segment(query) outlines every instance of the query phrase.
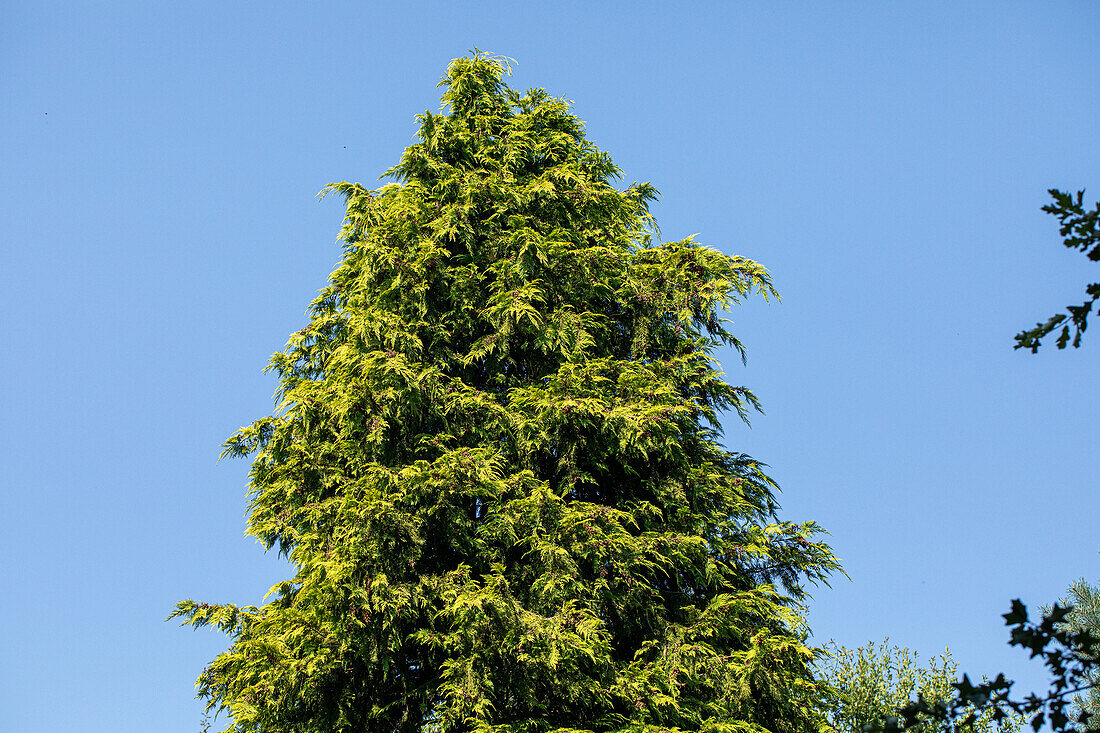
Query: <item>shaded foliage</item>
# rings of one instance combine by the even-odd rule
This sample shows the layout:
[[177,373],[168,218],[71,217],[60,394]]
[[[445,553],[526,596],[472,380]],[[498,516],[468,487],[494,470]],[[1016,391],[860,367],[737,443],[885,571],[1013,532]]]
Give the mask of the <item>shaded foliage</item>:
[[756,263],[686,241],[657,242],[648,204],[657,194],[646,182],[616,189],[617,166],[584,137],[583,124],[564,101],[535,88],[522,94],[503,85],[506,62],[479,54],[452,62],[442,82],[444,113],[419,115],[419,138],[388,173],[397,182],[374,189],[346,181],[325,188],[346,201],[342,260],[311,307],[309,321],[270,362],[281,383],[275,413],[239,430],[225,445],[226,456],[251,456],[249,533],[289,558],[297,573],[271,589],[272,600],[257,608],[183,601],[173,614],[194,627],[213,625],[229,635],[232,645],[202,673],[197,686],[210,711],[228,712],[231,731],[469,731],[507,733],[554,731],[817,731],[821,724],[798,605],[806,582],[823,580],[838,564],[813,524],[778,521],[774,484],[758,461],[719,445],[719,414],[730,409],[745,419],[760,406],[750,390],[725,383],[711,352],[722,344],[744,351],[720,314],[751,294],[775,295],[767,271]]
[[1051,687],[1044,696],[1032,693],[1024,697],[1012,698],[1013,682],[1000,675],[993,680],[974,685],[966,675],[953,685],[954,693],[948,700],[938,700],[921,697],[900,709],[898,713],[868,726],[866,730],[894,733],[924,726],[930,721],[941,731],[965,731],[981,716],[986,714],[996,723],[1015,715],[1023,716],[1036,732],[1046,724],[1055,732],[1100,731],[1100,721],[1091,717],[1088,709],[1067,712],[1078,695],[1094,690],[1100,639],[1088,633],[1075,631],[1067,621],[1073,609],[1057,605],[1042,615],[1038,622],[1030,621],[1026,607],[1018,600],[1013,600],[1011,612],[1003,615],[1011,629],[1010,644],[1028,650],[1031,657],[1040,657],[1051,674]]
[[[1042,210],[1058,218],[1061,226],[1059,232],[1066,247],[1080,250],[1092,262],[1100,261],[1100,201],[1090,210],[1085,209],[1083,201],[1084,191],[1078,191],[1076,197],[1057,189],[1049,189],[1055,203],[1045,205]],[[1073,328],[1072,344],[1075,348],[1080,346],[1082,335],[1086,329],[1088,317],[1096,301],[1100,296],[1100,283],[1091,283],[1086,288],[1086,294],[1090,297],[1080,305],[1067,305],[1067,313],[1056,314],[1043,323],[1037,323],[1035,327],[1017,334],[1014,349],[1027,348],[1036,354],[1043,338],[1061,326],[1061,331],[1056,340],[1057,347],[1063,350],[1070,341],[1070,328]]]

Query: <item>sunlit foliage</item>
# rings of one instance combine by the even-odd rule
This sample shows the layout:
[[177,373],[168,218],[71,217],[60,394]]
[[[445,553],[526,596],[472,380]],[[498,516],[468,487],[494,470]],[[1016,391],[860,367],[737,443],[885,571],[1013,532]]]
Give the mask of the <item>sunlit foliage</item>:
[[297,570],[261,608],[182,601],[175,612],[187,624],[222,628],[232,643],[199,677],[198,692],[239,731],[470,731],[499,733],[555,731],[816,731],[821,724],[798,605],[805,582],[822,580],[837,564],[814,524],[777,521],[774,485],[757,461],[719,445],[719,415],[728,409],[746,418],[759,406],[752,392],[725,383],[711,352],[722,344],[744,351],[720,315],[750,294],[775,295],[768,273],[757,263],[685,240],[660,243],[647,207],[657,192],[644,182],[617,189],[618,168],[588,140],[567,102],[538,89],[517,93],[503,83],[507,62],[480,54],[453,61],[442,82],[444,111],[419,115],[419,138],[388,173],[394,182],[373,190],[354,182],[325,188],[346,201],[342,260],[310,310],[310,320],[270,362],[280,381],[277,410],[230,437],[225,454],[251,457],[249,533],[288,557]]

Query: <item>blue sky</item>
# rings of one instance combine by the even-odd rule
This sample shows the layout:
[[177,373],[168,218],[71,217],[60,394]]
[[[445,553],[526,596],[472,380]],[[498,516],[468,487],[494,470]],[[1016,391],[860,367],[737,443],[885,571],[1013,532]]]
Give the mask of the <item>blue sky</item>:
[[629,181],[649,180],[664,194],[655,211],[666,239],[687,237],[768,265],[783,296],[782,304],[751,303],[731,316],[750,353],[747,367],[723,353],[730,381],[754,388],[767,408],[750,429],[728,420],[727,444],[768,462],[783,488],[783,517],[821,522],[851,575],[815,592],[809,616],[817,639],[856,645],[887,636],[928,656],[949,646],[963,669],[1041,683],[1042,671],[1008,646],[1000,615],[1015,596],[1034,606],[1053,601],[1078,577],[1100,579],[1095,418],[1099,411],[1100,325],[1077,351],[1013,352],[1012,334],[1083,298],[1084,283],[1098,279],[1084,257],[1061,247],[1054,219],[1040,212],[1051,186],[1100,194],[1098,5],[1090,2],[760,3],[7,3],[0,13],[0,303],[8,356],[0,361],[4,591],[0,611],[0,729],[46,731],[197,730],[201,713],[191,685],[204,664],[226,645],[216,632],[190,632],[162,621],[179,598],[253,603],[288,570],[243,534],[246,462],[216,462],[220,443],[238,427],[270,412],[275,381],[261,369],[305,319],[305,308],[338,259],[339,202],[314,196],[330,180],[374,181],[413,139],[415,113],[439,108],[436,83],[450,60],[474,46],[517,59],[512,86],[540,86],[572,100],[593,141],[611,153]]

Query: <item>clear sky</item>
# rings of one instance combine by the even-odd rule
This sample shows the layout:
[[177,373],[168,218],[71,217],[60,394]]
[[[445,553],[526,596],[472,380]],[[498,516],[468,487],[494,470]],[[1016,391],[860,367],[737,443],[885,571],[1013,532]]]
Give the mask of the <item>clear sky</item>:
[[0,731],[195,731],[201,715],[191,684],[227,640],[162,622],[179,598],[253,603],[288,570],[244,534],[246,462],[217,461],[220,443],[238,427],[270,412],[275,380],[261,372],[269,356],[305,323],[304,310],[339,258],[340,203],[314,196],[330,180],[375,181],[413,139],[415,113],[438,108],[437,82],[449,61],[474,46],[517,59],[513,87],[540,86],[572,100],[590,135],[635,180],[650,180],[664,195],[655,212],[668,240],[699,232],[699,241],[770,267],[784,302],[751,304],[731,316],[750,353],[747,368],[724,353],[730,381],[754,388],[768,410],[748,428],[728,420],[727,444],[769,463],[783,488],[783,517],[821,522],[850,574],[815,592],[809,616],[816,639],[855,645],[887,636],[928,656],[949,646],[963,670],[1041,682],[1042,671],[1008,646],[1000,616],[1015,596],[1034,606],[1054,601],[1079,576],[1100,580],[1096,433],[1100,324],[1077,351],[1014,352],[1012,334],[1084,297],[1084,283],[1100,279],[1082,255],[1062,248],[1054,219],[1040,212],[1051,186],[1100,194],[1099,4],[1092,2],[866,2],[60,3],[7,1],[0,10],[0,321],[3,325],[0,532]]

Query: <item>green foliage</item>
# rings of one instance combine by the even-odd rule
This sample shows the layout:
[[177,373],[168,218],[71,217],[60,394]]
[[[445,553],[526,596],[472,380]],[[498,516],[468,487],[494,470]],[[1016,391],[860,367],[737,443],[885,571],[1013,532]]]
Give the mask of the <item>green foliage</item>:
[[[1084,191],[1078,191],[1075,199],[1071,194],[1055,189],[1049,189],[1055,203],[1043,206],[1043,211],[1057,217],[1060,222],[1060,234],[1066,247],[1083,251],[1090,261],[1100,261],[1100,201],[1090,210],[1086,210],[1083,204]],[[1100,282],[1086,286],[1086,294],[1091,297],[1080,305],[1067,305],[1068,321],[1065,313],[1054,315],[1044,323],[1037,323],[1034,328],[1017,334],[1015,348],[1029,348],[1036,354],[1043,338],[1061,325],[1062,329],[1056,341],[1057,347],[1063,350],[1070,340],[1070,325],[1074,327],[1073,347],[1079,347],[1093,305],[1100,296]]]
[[744,351],[720,314],[751,294],[775,295],[765,268],[687,240],[657,243],[647,204],[658,194],[648,183],[614,188],[619,169],[583,135],[583,124],[565,102],[537,89],[521,94],[503,85],[504,62],[478,54],[452,62],[443,80],[445,113],[419,115],[419,138],[388,173],[396,182],[371,191],[357,183],[333,183],[324,191],[344,197],[343,259],[310,309],[310,320],[270,362],[281,383],[275,413],[239,430],[225,445],[226,456],[251,456],[249,533],[291,559],[297,574],[274,587],[261,608],[181,601],[174,615],[195,627],[214,625],[229,635],[232,645],[203,672],[197,685],[210,710],[229,713],[232,731],[459,731],[505,733],[556,731],[816,731],[821,726],[798,603],[806,581],[820,581],[839,566],[813,524],[777,521],[774,484],[757,461],[719,446],[719,413],[731,409],[745,418],[760,406],[750,390],[725,383],[711,354],[721,344]]
[[1038,622],[1031,622],[1025,605],[1014,599],[1011,611],[1003,616],[1011,628],[1010,645],[1028,649],[1032,658],[1040,656],[1051,675],[1051,687],[1043,697],[1031,692],[1026,698],[1012,699],[1011,690],[1014,683],[1000,674],[996,679],[975,685],[965,676],[953,685],[954,692],[947,701],[921,697],[871,726],[867,730],[895,733],[925,726],[931,720],[936,729],[949,733],[969,731],[976,721],[986,716],[998,723],[1018,716],[1026,720],[1036,733],[1047,723],[1054,732],[1071,733],[1100,730],[1100,722],[1091,717],[1087,707],[1068,716],[1067,708],[1080,692],[1090,694],[1095,689],[1100,651],[1100,639],[1085,631],[1076,631],[1068,621],[1074,609],[1056,605],[1042,615]]
[[[918,664],[918,655],[904,647],[889,646],[888,639],[877,645],[871,643],[854,650],[832,643],[826,649],[826,654],[818,663],[818,677],[828,688],[824,712],[832,728],[839,733],[863,733],[918,697],[932,704],[945,704],[953,695],[958,667],[947,650],[938,657],[933,657],[925,667]],[[996,724],[993,720],[993,711],[985,711],[966,729],[972,733],[1013,733],[1021,728],[1022,720],[1019,716],[1008,716]],[[932,722],[916,725],[919,730],[932,730]]]
[[[1071,586],[1061,605],[1069,609],[1063,628],[1078,634],[1087,634],[1100,639],[1100,588],[1089,584],[1084,579],[1080,579]],[[1091,714],[1095,720],[1100,721],[1100,670],[1094,669],[1087,674],[1086,682],[1092,686],[1076,700],[1075,712],[1079,718],[1081,712]]]

